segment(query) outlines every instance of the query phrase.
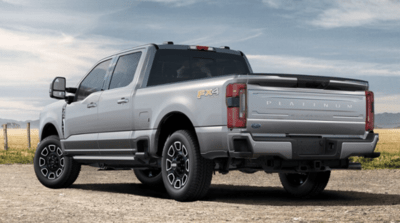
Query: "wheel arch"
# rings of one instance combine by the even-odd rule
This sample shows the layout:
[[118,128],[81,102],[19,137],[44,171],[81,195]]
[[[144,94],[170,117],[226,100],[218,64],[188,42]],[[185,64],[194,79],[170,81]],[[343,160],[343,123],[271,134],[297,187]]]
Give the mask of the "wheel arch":
[[57,129],[53,123],[46,123],[43,128],[41,132],[42,132],[40,137],[40,141],[41,141],[47,137],[53,135],[58,135],[56,136],[60,137],[60,135]]
[[153,156],[162,157],[162,150],[165,142],[170,135],[175,131],[183,129],[188,130],[193,132],[198,142],[198,139],[193,123],[186,114],[178,111],[174,111],[167,114],[163,117],[159,123],[155,136],[153,147],[150,152]]

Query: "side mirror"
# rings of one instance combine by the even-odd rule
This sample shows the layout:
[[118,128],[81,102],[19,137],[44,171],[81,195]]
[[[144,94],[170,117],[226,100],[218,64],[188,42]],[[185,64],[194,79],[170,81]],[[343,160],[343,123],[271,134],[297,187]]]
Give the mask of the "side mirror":
[[50,87],[49,93],[51,98],[60,99],[65,99],[66,97],[66,79],[63,77],[56,77],[51,84]]

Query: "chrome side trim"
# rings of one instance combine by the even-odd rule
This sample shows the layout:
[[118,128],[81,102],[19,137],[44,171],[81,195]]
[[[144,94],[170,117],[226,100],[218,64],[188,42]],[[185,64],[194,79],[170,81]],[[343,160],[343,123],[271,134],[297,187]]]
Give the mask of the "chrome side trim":
[[117,156],[73,156],[73,159],[76,160],[135,160],[135,157]]
[[342,147],[342,149],[340,157],[342,159],[347,158],[352,155],[355,154],[366,154],[373,153],[377,143],[379,139],[379,135],[375,135],[375,136],[372,142],[343,142]]

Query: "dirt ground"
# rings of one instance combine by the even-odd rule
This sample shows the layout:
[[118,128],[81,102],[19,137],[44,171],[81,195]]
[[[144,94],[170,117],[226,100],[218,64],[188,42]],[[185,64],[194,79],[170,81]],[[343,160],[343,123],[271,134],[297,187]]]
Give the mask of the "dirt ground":
[[34,174],[33,165],[0,165],[0,222],[163,222],[223,222],[227,221],[252,222],[344,222],[352,221],[359,222],[377,221],[382,222],[400,222],[400,170],[346,171],[336,171],[332,173],[331,179],[325,191],[318,199],[304,200],[295,199],[286,194],[279,181],[277,174],[267,174],[260,172],[253,174],[245,174],[234,171],[226,175],[216,174],[213,178],[212,185],[206,198],[200,201],[183,203],[169,199],[165,191],[155,191],[142,185],[135,177],[132,171],[97,171],[97,168],[84,166],[78,179],[72,187],[67,189],[49,189],[41,185]]

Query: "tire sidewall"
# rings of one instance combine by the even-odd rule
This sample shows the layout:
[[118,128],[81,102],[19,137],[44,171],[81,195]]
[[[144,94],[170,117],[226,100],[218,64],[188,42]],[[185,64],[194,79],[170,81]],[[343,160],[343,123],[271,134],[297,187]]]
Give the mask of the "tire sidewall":
[[53,144],[61,148],[61,144],[59,138],[55,136],[50,136],[45,139],[41,141],[35,153],[34,160],[34,167],[35,173],[38,179],[44,186],[54,188],[60,187],[62,185],[67,181],[71,171],[72,167],[72,159],[68,157],[64,156],[64,170],[61,176],[56,179],[52,180],[48,179],[41,173],[41,169],[39,166],[39,160],[40,154],[44,148],[51,144]]
[[143,173],[143,169],[134,169],[134,172],[139,181],[149,186],[159,186],[160,184],[163,185],[162,173],[161,172],[155,176],[150,178],[145,174]]
[[[279,174],[281,182],[284,187],[285,190],[291,194],[297,197],[307,197],[318,185],[322,183],[326,184],[328,182],[322,182],[322,180],[327,180],[329,179],[330,172],[328,171],[326,172],[312,172],[308,173],[308,176],[306,180],[303,184],[299,185],[295,185],[289,180],[287,175],[283,173]],[[327,178],[323,175],[327,175],[329,177],[326,179],[324,178]]]
[[[180,200],[186,194],[187,194],[195,182],[197,176],[196,171],[197,159],[197,155],[195,151],[195,145],[191,143],[189,139],[181,132],[183,131],[178,131],[174,133],[167,139],[163,149],[161,166],[162,164],[162,176],[165,188],[172,198]],[[189,155],[189,174],[187,182],[183,188],[179,189],[175,189],[169,182],[167,178],[166,165],[166,158],[168,149],[174,141],[181,141],[182,144],[185,145]]]
[[315,183],[316,178],[316,174],[314,173],[308,173],[309,175],[304,183],[300,185],[295,185],[289,180],[287,175],[285,174],[281,174],[283,175],[281,178],[282,183],[287,191],[292,194],[299,194],[299,196],[303,196],[303,194],[307,194],[308,192],[312,190],[316,182]]

